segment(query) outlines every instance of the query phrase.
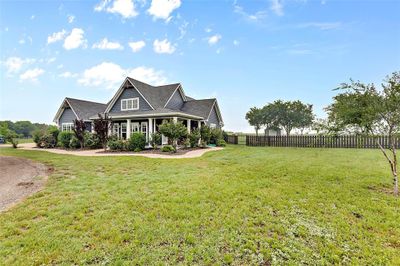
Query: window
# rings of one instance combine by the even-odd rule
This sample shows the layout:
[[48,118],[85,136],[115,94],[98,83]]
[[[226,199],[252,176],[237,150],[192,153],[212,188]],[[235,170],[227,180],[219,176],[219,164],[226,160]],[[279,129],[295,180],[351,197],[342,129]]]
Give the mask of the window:
[[129,99],[122,99],[121,102],[121,109],[122,111],[131,110],[138,110],[139,108],[139,98],[131,98]]
[[119,136],[119,124],[113,124],[113,135]]
[[61,127],[61,131],[72,131],[73,127],[73,123],[62,123]]
[[131,131],[131,134],[135,132],[139,132],[139,123],[135,122],[133,123],[131,123],[131,129],[130,127]]
[[212,123],[210,123],[210,128],[216,128],[216,124]]

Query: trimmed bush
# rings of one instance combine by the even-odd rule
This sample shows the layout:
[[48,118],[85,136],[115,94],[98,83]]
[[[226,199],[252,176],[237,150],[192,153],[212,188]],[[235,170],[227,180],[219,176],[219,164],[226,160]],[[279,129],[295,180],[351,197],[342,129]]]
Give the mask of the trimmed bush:
[[161,143],[162,137],[160,133],[156,132],[157,133],[152,133],[151,135],[151,139],[149,143],[155,150],[157,147],[157,145],[161,145]]
[[206,144],[210,142],[211,136],[211,128],[206,125],[203,125],[201,128],[200,132],[201,136],[202,142],[205,142]]
[[98,136],[95,134],[89,132],[85,132],[84,141],[84,145],[86,148],[93,149],[97,149],[102,148],[102,145],[100,140]]
[[75,149],[81,148],[81,143],[75,135],[73,135],[70,140],[69,148],[70,146],[70,148]]
[[40,147],[40,143],[42,136],[43,138],[44,132],[43,130],[35,130],[32,135],[33,135],[33,140],[37,147]]
[[212,144],[217,144],[218,140],[223,140],[223,135],[222,130],[217,128],[212,128],[214,129],[210,129],[210,139],[209,143]]
[[47,128],[47,133],[51,134],[54,138],[56,141],[60,132],[57,126],[51,125]]
[[146,142],[146,138],[145,135],[139,132],[134,132],[130,137],[130,138],[128,141],[127,149],[130,151],[134,151],[137,149],[143,150],[145,147]]
[[226,144],[225,140],[221,139],[218,139],[216,145],[220,147],[225,147],[226,145]]
[[143,150],[139,148],[135,148],[134,151],[135,152],[139,152]]
[[201,137],[200,130],[198,129],[194,129],[188,136],[188,138],[190,142],[190,147],[197,147],[198,145],[199,140]]
[[72,132],[64,131],[62,132],[60,132],[58,136],[58,142],[59,146],[65,148],[69,148],[70,142],[73,135],[73,133]]
[[161,150],[163,152],[174,152],[175,150],[173,146],[171,145],[166,145],[162,147]]
[[39,148],[52,148],[56,147],[57,143],[57,141],[54,136],[54,135],[50,133],[46,133],[41,136],[40,137],[38,142],[36,143]]
[[107,143],[107,145],[111,151],[121,151],[125,150],[126,146],[126,145],[125,141],[118,139],[110,139]]

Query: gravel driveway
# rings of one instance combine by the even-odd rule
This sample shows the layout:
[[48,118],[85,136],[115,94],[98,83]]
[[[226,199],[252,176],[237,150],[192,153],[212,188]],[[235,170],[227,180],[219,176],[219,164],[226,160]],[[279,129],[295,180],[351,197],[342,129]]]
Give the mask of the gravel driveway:
[[0,212],[5,210],[14,204],[20,201],[30,195],[40,190],[44,184],[47,178],[48,170],[46,166],[26,159],[6,156],[0,156]]

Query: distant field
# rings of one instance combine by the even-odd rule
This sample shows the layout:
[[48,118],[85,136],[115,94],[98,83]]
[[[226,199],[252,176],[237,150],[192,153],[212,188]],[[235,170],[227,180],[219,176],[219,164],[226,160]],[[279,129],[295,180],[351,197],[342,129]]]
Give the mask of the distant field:
[[135,157],[83,157],[60,155],[37,151],[29,151],[1,148],[0,154],[32,158],[55,168],[46,188],[9,211],[0,214],[0,257],[3,265],[78,264],[139,264],[143,265],[182,264],[290,265],[295,264],[321,265],[342,264],[369,265],[400,265],[400,199],[390,194],[392,188],[389,168],[378,150],[250,147],[237,145],[194,159],[166,160]]
[[33,143],[33,139],[31,138],[24,138],[22,139],[18,139],[18,142],[21,143]]

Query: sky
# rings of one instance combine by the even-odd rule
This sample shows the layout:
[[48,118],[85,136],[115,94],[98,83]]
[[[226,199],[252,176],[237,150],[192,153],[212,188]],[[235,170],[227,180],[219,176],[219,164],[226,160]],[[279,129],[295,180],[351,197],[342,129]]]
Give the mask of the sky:
[[313,105],[316,116],[322,118],[326,116],[324,110],[337,92],[333,91],[339,84],[352,78],[363,82],[380,84],[386,75],[400,70],[400,1],[288,0],[230,1],[139,0],[50,1],[8,1],[0,0],[0,120],[30,120],[34,122],[52,123],[53,118],[64,98],[69,97],[107,103],[127,76],[155,85],[180,82],[187,95],[196,98],[217,98],[225,124],[224,130],[247,132],[253,131],[244,118],[249,108],[255,106],[260,107],[277,99],[302,101]]

